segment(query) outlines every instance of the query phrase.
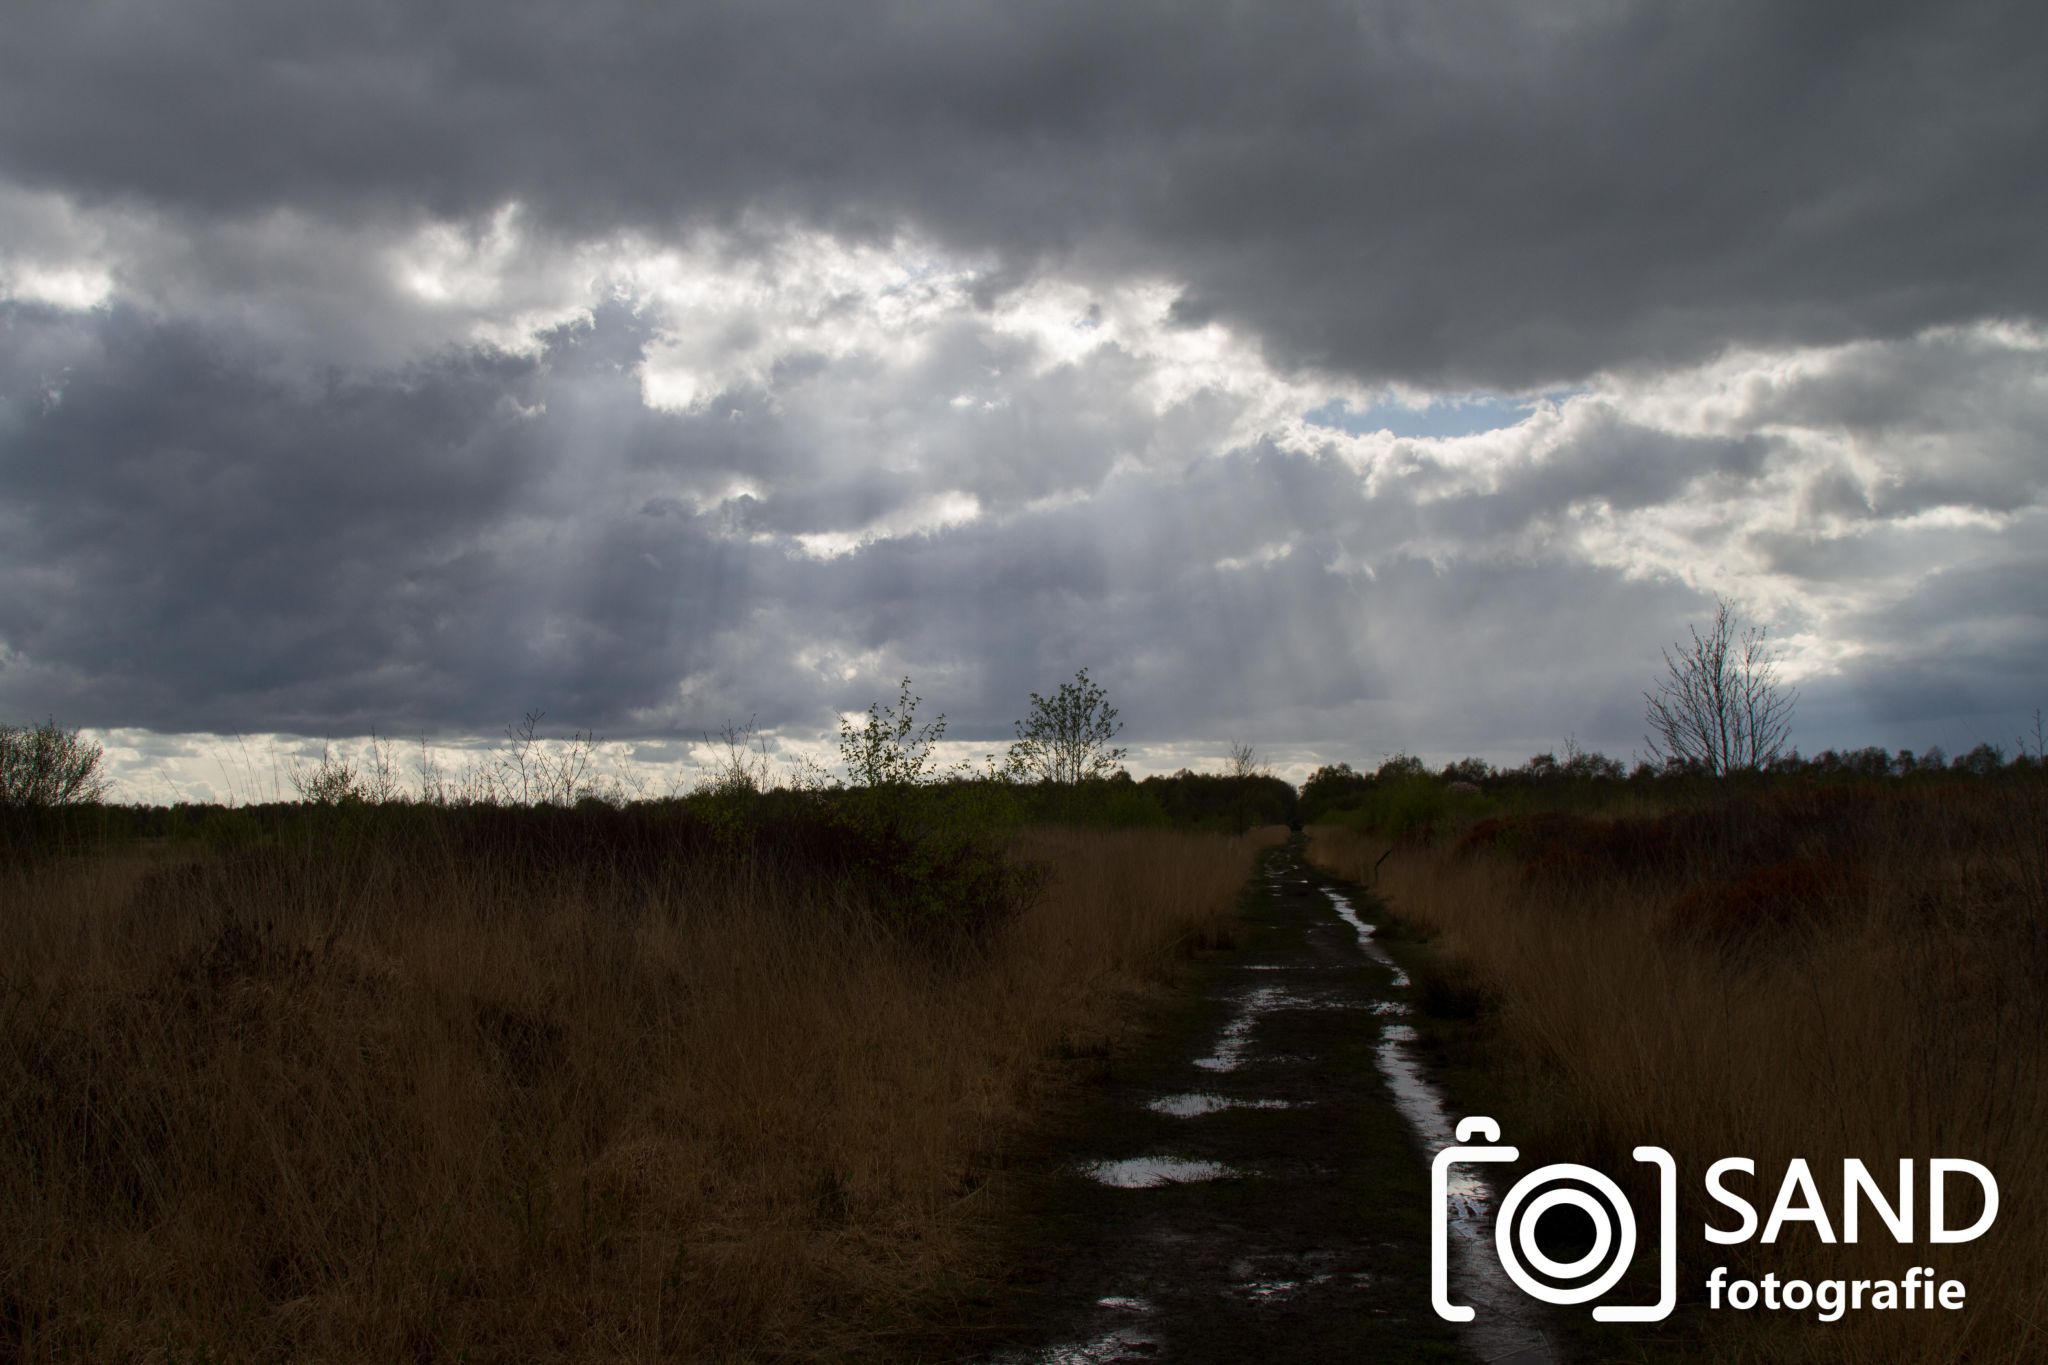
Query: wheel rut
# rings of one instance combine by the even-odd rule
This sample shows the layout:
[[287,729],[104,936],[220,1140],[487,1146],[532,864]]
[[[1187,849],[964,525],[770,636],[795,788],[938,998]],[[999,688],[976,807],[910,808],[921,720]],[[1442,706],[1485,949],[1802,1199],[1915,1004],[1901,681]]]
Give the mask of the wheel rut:
[[[1408,977],[1374,940],[1368,916],[1305,864],[1299,840],[1264,855],[1247,901],[1247,942],[1199,965],[1192,999],[1162,1021],[1142,1045],[1108,1064],[1068,1122],[1012,1167],[1033,1220],[1013,1252],[1017,1270],[999,1307],[1001,1344],[969,1357],[995,1365],[1161,1361],[1494,1361],[1546,1365],[1556,1359],[1532,1319],[1487,1311],[1464,1330],[1438,1319],[1430,1307],[1428,1155],[1449,1133],[1440,1101],[1409,1055]],[[1488,1230],[1477,1223],[1455,1231],[1471,1242]]]

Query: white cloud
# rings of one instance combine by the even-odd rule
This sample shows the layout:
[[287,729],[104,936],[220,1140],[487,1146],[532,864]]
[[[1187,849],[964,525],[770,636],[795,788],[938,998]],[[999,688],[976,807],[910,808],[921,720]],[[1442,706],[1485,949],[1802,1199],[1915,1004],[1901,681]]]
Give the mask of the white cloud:
[[792,537],[806,555],[818,559],[840,558],[879,541],[931,535],[950,528],[967,525],[981,517],[980,502],[972,494],[953,490],[930,495],[849,531],[800,533]]
[[[1698,366],[1595,374],[1492,431],[1436,438],[1338,432],[1301,416],[1331,399],[1427,407],[1436,395],[1275,368],[1257,340],[1223,321],[1176,318],[1173,280],[1089,276],[1051,262],[1019,280],[913,234],[858,239],[791,224],[563,238],[509,203],[473,219],[345,228],[284,209],[208,226],[16,194],[0,213],[41,228],[1,278],[15,299],[111,312],[14,335],[13,440],[38,416],[35,451],[84,450],[71,472],[44,464],[14,515],[90,515],[97,559],[56,540],[11,570],[18,606],[0,629],[0,694],[39,711],[104,689],[108,717],[147,703],[154,723],[218,727],[140,654],[113,660],[74,623],[120,616],[121,555],[190,566],[189,597],[155,607],[168,650],[202,639],[252,677],[248,706],[288,699],[299,724],[393,722],[399,704],[451,735],[479,726],[473,677],[561,693],[633,736],[697,732],[760,707],[790,746],[813,744],[837,710],[912,673],[938,706],[998,735],[1015,698],[1084,663],[1114,672],[1156,729],[1136,746],[1140,765],[1166,767],[1219,732],[1332,758],[1461,745],[1500,758],[1562,737],[1626,749],[1655,650],[1717,593],[1772,621],[1823,735],[1851,738],[1866,678],[1914,676],[1916,705],[1967,709],[1953,676],[1923,665],[1932,639],[2006,680],[1967,706],[2008,708],[2042,656],[2039,609],[1998,577],[2039,567],[2033,543],[2048,496],[2048,397],[2040,329],[2007,322],[1935,329],[1898,341],[1731,351]],[[174,447],[193,477],[158,489],[151,464],[104,440],[160,361],[116,345],[175,325],[202,337],[230,405],[257,400],[246,432],[223,410],[208,429],[135,432],[136,450]],[[203,578],[221,567],[196,546],[250,547],[281,560],[324,546],[317,576],[362,584],[320,610],[340,642],[295,674],[260,644],[309,610],[261,598],[240,609]],[[241,792],[251,781],[207,774],[223,751],[174,755],[126,741],[110,751],[132,794]],[[1946,574],[1950,620],[1917,640],[1890,627]],[[256,506],[190,506],[170,534],[181,489],[256,485]],[[466,629],[496,611],[522,613],[514,645]],[[73,625],[33,613],[57,582],[71,582]],[[407,603],[404,629],[357,614],[363,602]],[[419,480],[454,491],[432,505],[401,491]],[[355,387],[322,389],[324,364],[343,366]]]

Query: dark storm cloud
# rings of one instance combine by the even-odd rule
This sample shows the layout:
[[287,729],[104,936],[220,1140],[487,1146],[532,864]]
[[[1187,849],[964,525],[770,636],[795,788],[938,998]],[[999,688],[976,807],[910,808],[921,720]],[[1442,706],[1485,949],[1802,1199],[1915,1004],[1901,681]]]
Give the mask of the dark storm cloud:
[[[1704,502],[1734,527],[1798,469],[1799,447],[1781,437],[1683,435],[1646,426],[1595,398],[1478,466],[1452,448],[1396,442],[1375,456],[1262,442],[1197,458],[1130,460],[1139,420],[1129,354],[1109,348],[1009,387],[1004,405],[965,417],[915,363],[891,380],[860,358],[820,367],[770,397],[740,387],[688,413],[648,408],[636,379],[651,329],[621,305],[548,334],[533,356],[455,349],[400,369],[311,380],[267,369],[236,335],[110,309],[81,313],[9,305],[0,320],[0,703],[8,713],[165,730],[490,734],[536,705],[562,724],[627,737],[692,737],[744,716],[799,739],[829,732],[834,710],[862,708],[908,671],[960,740],[1002,740],[1030,691],[1089,666],[1125,704],[1134,743],[1310,737],[1325,756],[1363,759],[1424,743],[1519,758],[1576,737],[1626,752],[1660,646],[1710,609],[1710,594],[1670,574],[1593,561],[1575,539],[1579,507],[1663,518]],[[1858,659],[1806,699],[1803,733],[1846,744],[1916,716],[2011,715],[2048,670],[2033,513],[1998,531],[1883,521],[1866,532],[1760,531],[1731,543],[1783,577],[1850,600],[1829,638],[1860,644]],[[898,531],[814,557],[793,538],[902,517],[942,486],[974,496],[981,514],[960,525]],[[887,466],[899,430],[960,420],[922,456],[979,443],[994,455],[921,480]],[[1057,479],[1020,477],[1045,406],[1099,414],[1062,427]],[[834,414],[870,439],[817,446],[799,435]],[[1154,418],[1152,444],[1187,418],[1172,406]],[[867,392],[868,408],[846,411],[846,383]]]
[[[2033,168],[2048,110],[2048,10],[2011,4],[1185,5],[449,4],[288,7],[233,0],[90,6],[34,2],[10,9],[0,50],[0,715],[167,731],[492,734],[530,708],[626,739],[677,742],[747,715],[799,742],[909,674],[960,739],[1002,739],[1024,700],[1085,666],[1113,688],[1140,745],[1235,737],[1358,760],[1415,746],[1523,757],[1565,738],[1627,750],[1659,652],[1724,591],[1770,621],[1808,672],[1802,743],[1926,742],[1898,727],[2024,713],[2048,676],[2038,543],[2048,498],[2048,186]],[[140,758],[190,759],[177,740],[129,731]]]
[[473,218],[514,199],[564,238],[791,219],[884,238],[906,223],[960,249],[995,252],[983,291],[1054,261],[1073,271],[1160,273],[1186,287],[1179,315],[1244,323],[1280,362],[1427,382],[1522,387],[1622,366],[1697,359],[1730,342],[1817,342],[1909,334],[1933,323],[2048,312],[2048,182],[2034,169],[2048,112],[2048,10],[1996,0],[1861,4],[1295,5],[718,5],[443,3],[296,7],[237,0],[81,5],[38,2],[13,7],[0,53],[0,171],[18,183],[160,216],[195,234],[283,210],[367,226]]
[[0,558],[0,638],[23,660],[6,691],[84,722],[180,728],[324,730],[473,723],[516,714],[535,699],[611,717],[619,698],[656,695],[733,624],[746,594],[748,547],[710,538],[697,524],[636,514],[634,464],[668,454],[664,485],[681,491],[734,456],[718,422],[650,413],[605,356],[619,326],[559,334],[545,361],[460,351],[398,373],[305,385],[276,379],[214,336],[116,311],[69,317],[6,305],[0,336],[0,388],[8,421],[0,458],[10,495],[0,511],[8,548]]
[[[1392,689],[1387,659],[1444,694],[1481,675],[1484,652],[1512,644],[1528,709],[1571,693],[1583,704],[1603,657],[1571,633],[1514,638],[1540,601],[1600,601],[1600,631],[1643,630],[1677,598],[1560,560],[1442,568],[1391,549],[1412,533],[1418,506],[1406,489],[1369,497],[1359,471],[1340,458],[1263,445],[1161,471],[1124,464],[1121,420],[1065,454],[1090,496],[1036,503],[998,469],[979,489],[987,514],[952,530],[894,535],[826,560],[799,553],[784,531],[852,528],[916,502],[915,481],[795,456],[781,420],[738,399],[685,415],[644,407],[633,375],[646,329],[623,308],[553,333],[535,357],[456,351],[397,371],[310,383],[275,376],[221,336],[111,308],[86,315],[8,305],[0,331],[0,472],[11,493],[0,513],[0,696],[12,712],[61,711],[68,722],[176,730],[489,734],[535,705],[568,724],[619,734],[696,733],[739,715],[809,733],[914,670],[963,739],[1006,736],[1024,697],[1087,665],[1130,697],[1134,738],[1158,741],[1261,724],[1354,728]],[[1048,374],[1053,396],[1085,392],[1104,410],[1128,378],[1124,356],[1103,353],[1100,374]],[[1526,522],[1557,502],[1539,491],[1516,502],[1488,493],[1496,518]],[[1014,424],[1035,399],[1025,384],[1007,409]],[[1496,718],[1525,728],[1538,723],[1518,705]],[[755,491],[723,497],[737,475]]]
[[[1068,605],[1103,590],[1103,571],[1130,572],[1135,542],[1106,533],[1086,509],[939,546],[917,535],[831,561],[808,558],[771,533],[854,530],[918,502],[930,476],[833,468],[834,452],[793,442],[784,424],[737,393],[690,414],[646,408],[636,375],[647,334],[627,309],[600,308],[591,324],[557,330],[537,357],[455,350],[401,370],[308,382],[271,374],[233,338],[116,309],[84,314],[0,304],[0,472],[10,492],[0,511],[0,691],[12,711],[61,710],[70,723],[357,734],[366,727],[488,733],[533,705],[605,730],[694,729],[753,712],[772,725],[864,703],[898,659],[962,657],[963,647],[1027,665],[1001,638],[1056,639]],[[798,659],[811,647],[891,656],[834,686]],[[1073,479],[1093,484],[1122,446],[1113,436],[1064,451]],[[991,504],[1013,500],[1015,482],[999,458],[979,465]],[[1136,610],[1173,570],[1164,559],[1124,591]],[[1074,646],[1085,660],[1137,625],[1127,619]],[[1142,513],[1143,488],[1129,487],[1115,513]],[[994,701],[1024,670],[981,689]],[[724,498],[734,478],[757,491]]]
[[1862,665],[1816,690],[1824,705],[1843,693],[1834,713],[1863,719],[1861,733],[1844,725],[1815,733],[1807,746],[1861,743],[1872,730],[1899,736],[1893,743],[1942,744],[1957,753],[1985,740],[2012,750],[2022,717],[2043,706],[2043,678],[2048,672],[2048,620],[2037,606],[2040,584],[2048,578],[2048,556],[2039,551],[2039,518],[2005,545],[2002,562],[1935,571],[1895,601],[1850,626],[1874,642]]

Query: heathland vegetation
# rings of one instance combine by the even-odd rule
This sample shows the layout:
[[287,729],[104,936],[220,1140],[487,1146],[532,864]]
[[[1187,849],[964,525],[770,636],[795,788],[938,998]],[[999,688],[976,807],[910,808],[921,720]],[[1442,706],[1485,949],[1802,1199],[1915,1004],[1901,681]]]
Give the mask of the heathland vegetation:
[[[1895,1279],[1917,1264],[1967,1283],[1969,1312],[1859,1313],[1822,1328],[1807,1314],[1719,1314],[1700,1350],[1710,1358],[1760,1361],[2023,1362],[2048,1356],[2048,1199],[2036,1174],[2048,1167],[2048,775],[2038,727],[2011,758],[1987,743],[1952,761],[1937,752],[1751,753],[1749,762],[1624,765],[1596,754],[1543,755],[1507,772],[1470,759],[1434,770],[1400,757],[1367,774],[1326,767],[1303,788],[1312,859],[1334,874],[1377,888],[1394,917],[1428,941],[1415,973],[1450,1075],[1465,1077],[1467,1105],[1495,1111],[1524,1150],[1624,1173],[1634,1143],[1661,1143],[1692,1173],[1725,1156],[1753,1157],[1760,1180],[1747,1190],[1764,1207],[1793,1157],[1825,1173],[1856,1157],[1891,1184],[1897,1161],[1959,1156],[1984,1163],[1999,1177],[2002,1203],[1993,1234],[1966,1244],[1899,1246],[1885,1233],[1853,1245],[1824,1243],[1803,1223],[1772,1245],[1708,1246],[1699,1230],[1732,1221],[1691,1182],[1680,1210],[1684,1265],[1727,1264],[1744,1277]],[[1641,1337],[1620,1333],[1599,1348],[1632,1359]],[[1839,1193],[1823,1176],[1822,1193],[1839,1226]]]
[[[632,802],[590,780],[585,737],[546,742],[530,717],[481,780],[422,770],[408,791],[388,763],[327,760],[300,775],[302,800],[261,806],[149,808],[29,799],[0,807],[0,1064],[0,1357],[26,1360],[836,1358],[912,1353],[975,1289],[1004,1206],[1003,1151],[1169,978],[1189,946],[1223,941],[1261,839],[1238,834],[1250,804],[1191,779],[1156,786],[1088,775],[1105,736],[1100,693],[1084,695],[1093,723],[1036,743],[1073,743],[1061,783],[941,773],[908,688],[842,734],[842,773],[771,785],[757,753],[736,741],[726,768],[687,796]],[[51,727],[75,760],[91,745]]]
[[53,725],[0,735],[0,1356],[11,1359],[826,1358],[917,1355],[979,1292],[1008,1206],[1003,1155],[1071,1077],[1165,988],[1189,946],[1222,944],[1258,848],[1305,823],[1316,862],[1377,892],[1423,944],[1413,971],[1460,1106],[1496,1113],[1526,1150],[1625,1172],[1634,1143],[1667,1145],[1689,1171],[1731,1154],[1784,1165],[1968,1156],[2002,1176],[1997,1235],[1960,1246],[1828,1245],[1809,1237],[1709,1251],[1696,1238],[1709,1209],[1683,1207],[1687,1262],[1808,1278],[1897,1278],[1909,1260],[1968,1283],[1970,1313],[1857,1314],[1822,1331],[1795,1314],[1716,1321],[1703,1351],[1724,1360],[2024,1361],[2048,1352],[2048,1205],[2030,1174],[2048,1165],[2048,766],[2039,726],[2016,750],[1793,752],[1768,650],[1722,615],[1645,698],[1655,760],[1628,766],[1572,745],[1504,771],[1480,760],[1322,767],[1297,792],[1237,746],[1228,772],[1133,779],[1121,769],[1117,714],[1086,674],[1033,702],[1008,755],[971,770],[939,767],[944,717],[923,721],[910,686],[842,725],[839,767],[776,771],[744,725],[725,731],[725,760],[690,793],[638,800],[597,774],[592,737],[544,738],[532,714],[492,754],[449,774],[425,750],[409,781],[386,745],[296,772],[297,801],[235,807],[106,805],[96,748]]

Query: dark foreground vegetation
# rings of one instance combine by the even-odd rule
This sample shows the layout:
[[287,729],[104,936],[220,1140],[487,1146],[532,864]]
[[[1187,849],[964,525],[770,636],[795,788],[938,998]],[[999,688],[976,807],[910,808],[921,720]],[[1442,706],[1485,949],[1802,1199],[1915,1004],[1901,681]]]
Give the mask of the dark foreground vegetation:
[[589,777],[587,740],[549,748],[529,720],[484,767],[403,790],[381,752],[367,770],[332,759],[295,778],[302,801],[242,807],[104,805],[94,748],[52,726],[0,733],[0,1359],[910,1359],[930,1351],[988,1273],[1008,1198],[1002,1155],[1043,1104],[1163,986],[1187,946],[1222,942],[1257,849],[1306,822],[1314,859],[1377,890],[1428,944],[1415,977],[1437,1019],[1458,1021],[1481,1101],[1526,1149],[1624,1172],[1636,1142],[1669,1146],[1687,1171],[1743,1155],[1764,1172],[1960,1155],[1998,1172],[2004,1203],[1992,1234],[1964,1245],[1825,1244],[1801,1224],[1776,1245],[1702,1246],[1698,1180],[1685,1186],[1686,1263],[1808,1279],[1896,1278],[1910,1262],[1968,1284],[1968,1313],[1859,1314],[1821,1329],[1804,1314],[1724,1314],[1707,1324],[1706,1354],[1731,1360],[2022,1362],[2048,1350],[2048,1090],[2048,776],[2038,731],[2018,752],[1785,754],[1768,704],[1717,748],[1673,727],[1661,762],[1634,768],[1570,748],[1504,772],[1475,760],[1319,769],[1298,794],[1237,749],[1231,773],[1132,779],[1117,766],[1115,713],[1085,673],[1033,705],[1004,766],[941,773],[909,689],[841,732],[843,775],[772,784],[762,756],[729,731],[730,762],[689,795],[638,801]]
[[988,1231],[1004,1208],[1001,1153],[1080,1056],[1092,1055],[1169,976],[1182,948],[1221,937],[1260,840],[1164,828],[1110,829],[1111,784],[1059,796],[1084,826],[1033,826],[1049,796],[962,783],[817,793],[726,790],[668,802],[540,807],[337,801],[240,809],[6,808],[0,823],[0,1358],[157,1360],[833,1359],[911,1354],[987,1268]]
[[[1434,774],[1402,761],[1367,778],[1326,769],[1305,791],[1313,857],[1337,874],[1377,886],[1401,920],[1433,940],[1417,984],[1440,1019],[1469,1021],[1461,1054],[1524,1150],[1627,1172],[1634,1143],[1664,1144],[1692,1177],[1681,1185],[1682,1265],[1725,1265],[1744,1278],[1897,1278],[1915,1264],[1967,1283],[1967,1312],[1859,1312],[1825,1325],[1808,1312],[1695,1315],[1708,1357],[1754,1361],[2021,1362],[2048,1358],[2048,1027],[2048,771],[2031,751],[2012,763],[1987,747],[1955,762],[1873,750],[1715,778],[1687,771],[1625,773],[1599,757],[1539,761],[1505,775],[1467,764]],[[1966,1156],[1998,1176],[2003,1204],[1991,1232],[1969,1244],[1927,1245],[1921,1189],[1917,1246],[1900,1246],[1881,1228],[1855,1245],[1824,1243],[1806,1223],[1792,1225],[1774,1245],[1708,1246],[1699,1231],[1733,1216],[1704,1199],[1698,1173],[1728,1155],[1753,1157],[1759,1177],[1745,1186],[1765,1212],[1790,1159],[1809,1160],[1836,1229],[1841,1228],[1840,1160],[1860,1157],[1892,1189],[1897,1160]],[[1629,1359],[1644,1337],[1619,1331],[1603,1348]]]
[[1005,763],[978,774],[937,767],[944,718],[920,724],[911,688],[841,728],[841,773],[801,770],[779,786],[743,730],[727,730],[728,761],[688,795],[637,801],[593,770],[593,738],[544,739],[534,712],[468,770],[445,774],[425,748],[410,788],[383,743],[291,773],[300,801],[238,806],[108,806],[97,745],[53,725],[0,729],[0,1271],[0,1359],[249,1360],[829,1359],[918,1356],[984,1276],[1006,1201],[1003,1150],[1167,981],[1187,948],[1222,941],[1256,853],[1293,810],[1292,788],[1254,773],[1133,780],[1120,770],[1116,712],[1085,674],[1032,702]]

